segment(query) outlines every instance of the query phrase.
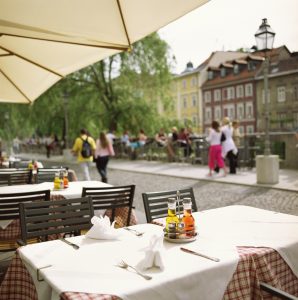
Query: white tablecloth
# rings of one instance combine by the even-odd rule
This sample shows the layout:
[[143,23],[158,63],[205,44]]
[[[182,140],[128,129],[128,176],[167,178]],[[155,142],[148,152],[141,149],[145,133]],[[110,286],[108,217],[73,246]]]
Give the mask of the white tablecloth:
[[142,238],[136,237],[130,233],[125,231],[122,238],[118,241],[106,241],[90,240],[83,237],[71,238],[74,242],[80,245],[80,250],[75,250],[60,241],[54,241],[21,247],[20,255],[34,278],[36,274],[36,269],[49,265],[53,266],[43,269],[41,273],[47,281],[40,283],[36,283],[41,300],[58,299],[59,292],[66,291],[115,294],[125,299],[197,299],[220,300],[237,266],[238,256],[235,246],[271,247],[277,250],[292,269],[297,277],[298,263],[298,217],[245,206],[229,206],[226,207],[208,210],[194,214],[199,235],[196,241],[182,246],[222,259],[218,263],[183,252],[179,249],[181,245],[164,242],[164,252],[163,256],[165,268],[162,272],[157,269],[151,269],[146,272],[154,277],[150,282],[132,273],[114,266],[118,259],[123,258],[135,266],[140,259],[142,254],[139,250],[145,247],[151,235],[161,231],[162,227],[146,224],[137,225],[137,229],[147,232]]
[[298,216],[280,213],[247,206],[235,205],[209,210],[202,212],[197,221],[201,228],[207,231],[210,236],[216,237],[217,240],[231,245],[240,246],[263,247],[269,247],[275,249],[287,263],[298,278]]
[[135,266],[143,257],[142,249],[148,245],[150,237],[154,234],[162,234],[162,227],[150,224],[141,224],[136,226],[137,230],[146,232],[143,237],[136,237],[132,233],[119,229],[124,232],[120,240],[106,241],[93,240],[83,237],[75,237],[70,240],[80,245],[80,249],[76,250],[60,241],[54,241],[32,245],[21,248],[20,255],[32,276],[36,278],[36,269],[51,265],[51,267],[43,269],[40,274],[47,280],[41,283],[35,281],[40,299],[47,300],[59,299],[59,294],[63,291],[76,291],[94,293],[114,294],[119,296],[123,299],[143,300],[162,299],[201,299],[218,300],[222,298],[228,283],[231,279],[238,262],[238,254],[235,248],[223,244],[215,246],[215,241],[203,235],[192,243],[192,247],[196,246],[204,250],[206,254],[217,256],[222,261],[216,262],[200,257],[191,255],[180,250],[181,244],[174,244],[164,241],[162,256],[165,268],[162,272],[159,268],[150,269],[145,273],[152,275],[153,279],[147,281],[130,270],[128,271],[115,266],[121,258]]

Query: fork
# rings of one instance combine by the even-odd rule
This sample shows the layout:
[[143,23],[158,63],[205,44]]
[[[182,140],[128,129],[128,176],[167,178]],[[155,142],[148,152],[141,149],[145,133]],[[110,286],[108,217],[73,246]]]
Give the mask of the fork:
[[137,236],[141,236],[145,233],[144,232],[140,232],[134,229],[126,227],[124,227],[122,228],[133,233]]
[[126,262],[122,260],[118,262],[117,266],[124,269],[128,269],[129,267],[134,270],[137,274],[141,276],[145,279],[147,280],[151,280],[152,278],[151,276],[147,275],[144,274],[140,272],[134,267],[126,263]]

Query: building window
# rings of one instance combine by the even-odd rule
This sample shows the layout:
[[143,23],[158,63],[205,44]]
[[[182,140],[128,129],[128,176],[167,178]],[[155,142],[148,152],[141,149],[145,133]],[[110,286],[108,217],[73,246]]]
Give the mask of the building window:
[[286,91],[284,86],[280,86],[282,87],[278,87],[277,90],[277,101],[280,102],[285,102],[286,100]]
[[212,118],[211,109],[212,108],[206,108],[205,111],[205,121],[206,123],[210,123]]
[[192,77],[191,84],[192,82],[192,87],[196,86],[197,84],[197,78],[196,77]]
[[211,91],[207,91],[205,92],[204,93],[204,99],[205,103],[210,102],[211,102]]
[[248,64],[248,71],[252,71],[256,69],[256,63],[253,61],[249,61]]
[[182,80],[182,88],[185,89],[186,89],[186,80]]
[[235,64],[233,68],[233,71],[236,76],[239,72],[239,65],[237,64]]
[[244,109],[243,104],[239,104],[238,106],[237,104],[237,118],[240,120],[242,120],[244,116]]
[[186,108],[187,108],[187,96],[183,96],[183,107]]
[[236,88],[236,98],[243,98],[244,95],[243,90],[243,85],[238,85]]
[[248,97],[253,95],[253,91],[252,84],[246,84],[245,87],[245,96]]
[[208,71],[208,80],[212,80],[214,77],[213,71]]
[[234,87],[230,87],[227,89],[228,95],[227,99],[234,99],[235,97],[235,91]]
[[195,94],[193,94],[192,97],[192,106],[195,107],[196,107],[197,103],[197,98]]
[[222,119],[221,114],[221,107],[220,106],[216,106],[214,110],[215,118],[215,120],[221,120]]
[[197,127],[197,116],[193,115],[192,118],[192,122],[194,127]]
[[253,107],[252,103],[246,103],[246,118],[248,119],[252,119],[253,117]]
[[221,90],[220,89],[216,89],[215,91],[214,89],[214,101],[220,101],[221,99]]
[[[265,104],[265,93],[263,89],[262,92],[262,103]],[[270,89],[267,90],[268,103],[270,103]]]
[[226,75],[226,69],[225,68],[221,68],[220,71],[220,73],[221,77],[225,77]]
[[248,125],[246,128],[247,133],[249,134],[253,134],[254,132],[254,127],[252,125]]
[[234,107],[231,107],[229,113],[229,118],[233,120],[235,116],[234,109]]

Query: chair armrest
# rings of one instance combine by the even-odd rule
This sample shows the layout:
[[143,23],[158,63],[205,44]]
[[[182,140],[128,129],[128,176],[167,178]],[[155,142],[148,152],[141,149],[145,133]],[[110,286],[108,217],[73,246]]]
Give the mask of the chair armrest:
[[263,290],[274,296],[278,297],[279,299],[290,300],[298,300],[298,298],[290,294],[272,286],[266,283],[262,282],[260,282],[260,286],[261,290]]

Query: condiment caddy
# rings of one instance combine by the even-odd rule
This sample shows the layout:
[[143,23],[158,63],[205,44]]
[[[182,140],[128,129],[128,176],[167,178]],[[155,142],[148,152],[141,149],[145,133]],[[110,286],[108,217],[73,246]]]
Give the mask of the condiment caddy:
[[[180,243],[189,242],[195,240],[197,234],[195,230],[195,221],[192,215],[192,205],[191,198],[187,198],[181,199],[179,190],[176,196],[168,199],[168,215],[166,218],[166,225],[164,231],[164,236],[165,240],[176,243]],[[183,216],[180,215],[180,209],[181,201],[183,204]],[[177,205],[178,207],[178,214],[177,211]]]

